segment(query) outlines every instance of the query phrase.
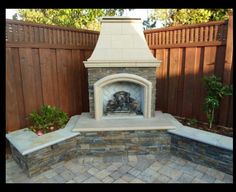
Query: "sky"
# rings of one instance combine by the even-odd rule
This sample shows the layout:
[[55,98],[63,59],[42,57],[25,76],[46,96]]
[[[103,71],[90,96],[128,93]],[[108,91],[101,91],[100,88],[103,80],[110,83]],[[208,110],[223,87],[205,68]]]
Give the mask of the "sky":
[[[135,17],[139,17],[143,20],[146,20],[148,15],[151,13],[151,9],[135,9],[130,11],[127,9],[126,9],[123,16]],[[8,19],[12,19],[12,16],[16,13],[17,9],[6,9],[6,18]],[[162,26],[160,22],[159,22],[157,22],[156,27],[157,28],[163,27]]]

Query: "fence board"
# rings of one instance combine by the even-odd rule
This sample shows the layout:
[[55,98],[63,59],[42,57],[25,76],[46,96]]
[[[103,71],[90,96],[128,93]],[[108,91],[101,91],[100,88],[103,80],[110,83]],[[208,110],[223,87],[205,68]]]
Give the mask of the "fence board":
[[202,100],[200,100],[199,96],[199,92],[201,88],[202,80],[202,75],[200,71],[201,69],[201,48],[195,48],[195,59],[193,73],[193,82],[192,87],[194,87],[193,91],[193,95],[192,100],[193,101],[192,104],[192,118],[198,118],[198,114],[203,113],[202,106]]
[[185,61],[183,58],[185,58],[185,48],[180,48],[179,55],[179,59],[177,71],[178,76],[177,95],[177,106],[176,115],[181,116],[182,116],[182,109],[183,97],[183,93],[184,77]]
[[[156,87],[156,108],[159,110],[164,108],[164,104],[163,100],[164,98],[162,96],[162,92],[164,88],[164,84],[163,82],[165,77],[163,77],[163,67],[161,67],[156,69],[157,80]],[[164,49],[156,49],[156,53],[155,57],[158,58],[163,61],[163,65],[165,63],[164,56]]]
[[[162,96],[163,98],[163,106],[162,110],[165,112],[169,111],[168,110],[168,86],[169,70],[169,50],[167,49],[163,49],[163,53],[162,70],[162,77],[161,82],[156,81],[158,82],[156,83],[162,83],[163,85],[163,90],[161,90],[162,95],[160,97]],[[159,99],[157,98],[156,98],[157,100]]]
[[35,82],[35,77],[34,73],[35,67],[33,62],[32,53],[32,49],[28,48],[20,48],[19,51],[20,63],[21,67],[22,79],[22,83],[24,99],[25,109],[25,113],[28,114],[32,112],[34,110],[38,108],[37,93],[37,86]]
[[40,107],[43,103],[43,98],[42,83],[42,79],[40,67],[40,62],[39,49],[32,49],[32,59],[34,67],[34,75],[33,73],[35,80],[36,90],[37,92],[36,96],[36,100],[35,100],[37,108],[41,108]]
[[181,62],[180,53],[180,48],[170,49],[170,58],[169,75],[168,92],[169,95],[168,100],[168,111],[173,114],[176,114],[177,112],[177,96],[178,82],[179,76],[178,63]]
[[194,75],[194,68],[196,56],[196,48],[186,48],[185,67],[184,85],[183,90],[183,109],[184,109],[182,113],[184,117],[192,118],[192,112],[193,94]]
[[17,99],[16,85],[14,82],[16,81],[15,79],[15,75],[17,76],[15,69],[14,64],[12,61],[12,56],[11,49],[9,48],[7,48],[6,53],[7,53],[6,62],[7,63],[6,68],[6,79],[7,77],[6,86],[6,125],[8,129],[6,130],[11,131],[18,129],[21,125],[20,120],[20,115],[18,112],[18,107],[17,102],[15,102]]
[[66,50],[60,49],[61,50],[57,50],[57,69],[58,77],[59,90],[59,104],[60,108],[61,108],[67,113],[69,113],[70,112],[69,107],[69,100],[68,96],[69,92],[68,87],[68,66],[66,65],[70,65],[67,62],[67,55],[69,51],[70,50]]
[[[26,125],[25,110],[23,94],[22,81],[20,65],[19,52],[19,50],[15,48],[11,48],[11,54],[9,55],[12,59],[12,63],[14,66],[14,73],[15,81],[13,82],[15,85],[15,91],[17,96],[16,98],[18,109],[18,113],[20,121],[20,127],[22,127]],[[14,103],[14,102],[15,101],[11,102]]]
[[57,75],[56,68],[52,66],[56,66],[55,59],[53,59],[55,56],[51,54],[51,50],[49,49],[39,49],[40,64],[42,83],[43,102],[45,104],[53,106],[58,106],[57,97],[58,94],[57,93],[56,87],[57,83]]

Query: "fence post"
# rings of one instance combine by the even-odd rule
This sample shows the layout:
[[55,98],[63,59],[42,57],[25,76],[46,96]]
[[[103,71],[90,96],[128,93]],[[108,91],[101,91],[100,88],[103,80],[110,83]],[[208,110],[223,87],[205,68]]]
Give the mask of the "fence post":
[[[223,84],[230,84],[231,82],[231,74],[233,59],[233,13],[231,12],[229,12],[229,17],[227,29],[226,45],[225,56],[224,67],[223,80]],[[230,110],[229,111],[230,105],[230,98],[228,97],[222,99],[221,105],[220,109],[221,113],[219,117],[219,123],[221,124],[228,125],[226,126],[232,125],[232,122],[229,122]]]
[[228,26],[227,31],[226,49],[225,60],[225,64],[224,69],[225,67],[224,76],[224,82],[228,84],[230,81],[230,73],[232,65],[233,53],[233,16],[231,11],[229,14]]

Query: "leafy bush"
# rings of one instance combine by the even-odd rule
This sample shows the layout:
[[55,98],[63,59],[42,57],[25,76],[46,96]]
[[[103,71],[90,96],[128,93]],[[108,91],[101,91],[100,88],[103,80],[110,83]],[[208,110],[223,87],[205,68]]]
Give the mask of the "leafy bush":
[[186,125],[187,124],[189,126],[193,126],[197,124],[198,122],[198,120],[194,118],[190,119],[187,119]]
[[58,129],[63,128],[68,121],[69,119],[66,113],[60,110],[59,108],[53,107],[49,105],[43,105],[38,112],[35,111],[29,114],[29,117],[28,117],[32,124],[30,127],[31,130],[37,133],[39,131],[44,132],[42,133],[47,133]]
[[233,86],[231,85],[223,85],[220,78],[213,75],[211,76],[206,76],[203,78],[206,88],[207,92],[207,96],[205,99],[204,106],[204,110],[206,113],[208,120],[209,124],[209,128],[211,128],[214,120],[215,113],[215,109],[219,107],[221,98],[228,95],[232,95]]

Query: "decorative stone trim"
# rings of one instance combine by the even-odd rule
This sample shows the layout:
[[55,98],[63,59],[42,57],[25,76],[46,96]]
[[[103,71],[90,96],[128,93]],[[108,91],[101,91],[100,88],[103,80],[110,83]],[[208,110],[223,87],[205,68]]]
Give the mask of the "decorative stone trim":
[[117,23],[142,23],[142,19],[140,18],[125,17],[121,16],[115,16],[111,17],[109,16],[105,16],[101,18],[100,21],[102,23],[114,23],[112,22]]
[[118,73],[120,74],[115,74],[107,76],[97,81],[94,85],[94,100],[95,114],[95,118],[96,120],[100,120],[101,119],[103,114],[102,97],[103,88],[105,85],[120,81],[132,82],[140,85],[143,86],[144,90],[144,107],[143,112],[144,118],[151,118],[151,109],[152,89],[152,83],[149,81],[137,75],[126,73]]
[[96,68],[105,67],[103,68],[110,67],[108,68],[113,67],[159,67],[161,62],[162,62],[161,60],[155,61],[102,61],[98,60],[100,61],[84,61],[85,68]]

